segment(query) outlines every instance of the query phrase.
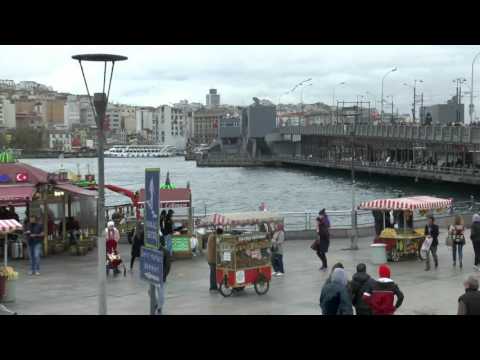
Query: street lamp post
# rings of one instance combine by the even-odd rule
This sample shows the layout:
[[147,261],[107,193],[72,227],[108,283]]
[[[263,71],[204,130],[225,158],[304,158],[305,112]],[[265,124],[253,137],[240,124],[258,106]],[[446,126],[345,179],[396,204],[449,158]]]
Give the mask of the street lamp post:
[[[313,85],[311,84],[304,85],[304,84],[309,82],[313,79],[309,78],[307,79],[302,81],[293,87],[289,92],[290,93],[292,93],[299,87]],[[301,112],[303,112],[303,91],[301,93]],[[303,88],[301,89],[303,90]]]
[[397,67],[394,67],[394,68],[390,70],[383,76],[381,84],[381,120],[383,123],[383,113],[384,95],[383,97],[384,91],[384,81],[387,76],[391,73],[397,71]]
[[[102,54],[88,54],[84,55],[76,55],[71,57],[75,60],[78,60],[79,63],[92,110],[95,115],[97,128],[98,168],[98,190],[97,213],[98,226],[97,230],[98,268],[98,311],[99,315],[107,315],[106,287],[106,273],[105,269],[106,249],[106,243],[104,238],[105,220],[105,196],[104,187],[105,183],[104,174],[104,126],[106,110],[108,103],[115,62],[119,61],[128,60],[125,56]],[[101,93],[95,93],[93,97],[93,104],[92,102],[88,86],[82,65],[82,61],[104,62],[104,72],[103,89]],[[105,92],[107,65],[110,61],[112,63],[107,95]]]
[[[405,86],[409,87],[413,89],[413,96],[412,113],[413,123],[416,123],[416,86],[417,82],[419,83],[423,83],[423,80],[419,80],[415,79],[414,81],[414,85],[412,86],[406,83],[402,84]],[[422,102],[422,107],[423,105],[423,100]]]
[[[335,93],[336,87],[341,86],[346,84],[346,82],[341,82],[337,84],[333,87],[332,109],[336,108],[336,106],[335,99],[336,101]],[[333,111],[331,112],[332,116],[332,124],[333,122]]]
[[471,124],[473,120],[474,108],[473,100],[474,82],[474,64],[477,59],[478,56],[480,56],[480,52],[474,56],[472,63],[471,76],[471,84],[470,101],[469,110],[470,124]]
[[305,118],[303,108],[304,110],[303,98],[303,94],[304,88],[308,86],[312,86],[313,84],[311,83],[307,83],[309,84],[302,85],[301,88],[300,92],[301,98],[301,115],[305,126]]

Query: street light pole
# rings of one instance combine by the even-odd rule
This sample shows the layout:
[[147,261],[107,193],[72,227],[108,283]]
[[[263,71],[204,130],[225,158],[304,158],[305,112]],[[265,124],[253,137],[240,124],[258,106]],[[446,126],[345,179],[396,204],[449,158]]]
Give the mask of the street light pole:
[[383,123],[383,114],[384,94],[384,81],[387,76],[391,73],[397,71],[397,68],[395,67],[389,71],[383,76],[381,84],[381,120]]
[[480,56],[480,52],[474,56],[472,63],[471,76],[471,86],[470,101],[469,110],[470,124],[471,124],[473,120],[474,108],[473,100],[474,82],[474,64],[478,56]]
[[303,92],[304,88],[308,86],[312,86],[314,84],[310,83],[302,86],[301,87],[300,94],[301,92],[301,114],[304,125],[305,125],[305,118],[303,108],[304,108],[303,99]]
[[[105,194],[104,189],[105,185],[104,174],[104,131],[105,115],[109,97],[115,62],[120,61],[127,60],[127,57],[117,55],[99,54],[89,54],[85,55],[76,55],[71,57],[79,62],[91,107],[96,119],[97,131],[98,165],[98,188],[97,211],[97,246],[98,252],[97,256],[98,282],[98,311],[99,315],[107,315],[106,287],[106,270],[105,266],[106,252],[106,242],[104,238],[105,220]],[[101,93],[95,93],[92,102],[88,86],[81,61],[87,61],[104,62],[104,74],[103,89]],[[112,63],[107,95],[105,92],[107,65],[107,61]]]

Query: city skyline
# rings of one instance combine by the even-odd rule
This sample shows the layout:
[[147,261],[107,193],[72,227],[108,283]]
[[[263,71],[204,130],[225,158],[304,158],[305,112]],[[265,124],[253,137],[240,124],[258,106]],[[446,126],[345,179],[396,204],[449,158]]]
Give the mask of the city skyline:
[[[371,102],[372,107],[380,108],[381,80],[385,73],[394,67],[399,69],[384,80],[384,102],[392,101],[387,96],[393,95],[394,102],[400,113],[410,113],[413,100],[413,91],[403,83],[413,84],[414,80],[422,79],[424,83],[417,83],[417,94],[424,93],[424,104],[444,103],[455,94],[454,78],[464,77],[468,80],[461,92],[469,91],[471,64],[474,55],[480,50],[479,46],[369,46],[365,45],[349,46],[217,46],[59,46],[37,46],[2,46],[3,53],[8,55],[1,58],[2,78],[19,81],[35,81],[52,87],[57,91],[84,94],[83,81],[76,62],[71,59],[71,55],[78,53],[109,52],[128,56],[130,60],[117,67],[111,101],[138,106],[156,106],[175,103],[183,99],[203,103],[210,87],[218,90],[222,103],[242,106],[249,105],[254,97],[267,99],[275,103],[297,103],[301,102],[299,90],[285,94],[306,78],[312,78],[312,86],[303,90],[304,103],[322,102],[332,106],[334,90],[336,100],[354,101],[358,98]],[[87,80],[96,86],[103,69],[96,64],[85,64]],[[479,90],[474,90],[474,108],[479,109]],[[463,103],[469,104],[469,95],[463,98]],[[391,108],[385,103],[385,112]],[[346,83],[337,87],[340,82]]]

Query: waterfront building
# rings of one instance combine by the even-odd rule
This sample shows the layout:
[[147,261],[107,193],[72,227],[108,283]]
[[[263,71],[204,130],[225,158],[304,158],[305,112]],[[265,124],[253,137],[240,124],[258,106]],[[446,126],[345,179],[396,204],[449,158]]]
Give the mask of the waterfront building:
[[222,119],[227,115],[228,111],[221,107],[213,109],[200,109],[194,113],[193,124],[193,142],[197,144],[210,144],[214,142],[218,137],[218,129],[221,118]]
[[[420,111],[422,123],[429,122],[427,123],[438,125],[446,125],[452,123],[464,123],[464,104],[459,103],[456,96],[455,96],[445,104],[439,104],[428,106],[424,106]],[[427,117],[429,118],[427,121]]]
[[217,89],[210,89],[208,94],[206,96],[206,104],[207,108],[212,108],[220,106],[220,96],[221,95],[217,94]]
[[72,135],[70,131],[54,130],[49,130],[48,135],[48,148],[53,150],[57,150],[61,151],[68,152],[72,151]]
[[16,126],[16,119],[15,104],[14,104],[4,96],[0,96],[0,128],[15,128]]
[[276,107],[273,105],[262,105],[259,99],[254,98],[254,102],[255,103],[242,110],[241,123],[242,142],[243,147],[242,151],[250,153],[255,158],[258,152],[264,153],[269,153],[269,149],[265,141],[265,137],[269,134],[273,132],[276,127]]
[[157,135],[158,143],[163,145],[172,146],[180,150],[185,150],[188,136],[187,132],[190,125],[189,124],[193,122],[193,112],[185,107],[183,109],[166,105],[162,105],[157,110],[157,114],[156,118],[158,123],[157,130]]

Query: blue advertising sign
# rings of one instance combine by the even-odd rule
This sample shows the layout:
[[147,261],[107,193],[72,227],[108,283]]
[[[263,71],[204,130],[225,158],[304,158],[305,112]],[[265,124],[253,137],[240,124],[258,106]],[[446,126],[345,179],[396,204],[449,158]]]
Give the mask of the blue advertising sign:
[[163,252],[159,250],[142,247],[141,249],[140,266],[141,278],[146,281],[153,285],[163,285]]
[[145,245],[146,247],[158,249],[159,245],[159,222],[160,200],[160,169],[145,169],[145,198],[144,207]]

